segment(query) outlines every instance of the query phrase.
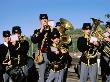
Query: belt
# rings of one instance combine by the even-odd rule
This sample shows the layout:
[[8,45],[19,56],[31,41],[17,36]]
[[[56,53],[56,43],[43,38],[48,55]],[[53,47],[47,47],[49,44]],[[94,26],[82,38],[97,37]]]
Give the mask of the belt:
[[65,66],[63,65],[58,65],[56,64],[52,66],[51,69],[51,70],[55,72],[59,72],[65,68]]

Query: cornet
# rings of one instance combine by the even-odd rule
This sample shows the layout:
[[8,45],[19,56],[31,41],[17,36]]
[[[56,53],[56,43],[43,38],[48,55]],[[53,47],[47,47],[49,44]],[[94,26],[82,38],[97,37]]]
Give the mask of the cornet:
[[44,27],[44,31],[49,31],[50,30],[50,26],[49,25],[45,25]]

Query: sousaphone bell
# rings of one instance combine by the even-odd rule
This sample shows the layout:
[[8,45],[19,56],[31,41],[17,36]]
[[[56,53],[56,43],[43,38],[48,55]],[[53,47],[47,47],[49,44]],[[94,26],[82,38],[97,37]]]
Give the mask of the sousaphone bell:
[[68,30],[72,30],[74,28],[72,24],[67,20],[63,18],[58,19],[60,20],[61,26],[60,25],[59,31],[61,35],[61,44],[65,44],[66,45],[70,44],[72,40],[71,37],[72,36],[70,36],[65,32]]

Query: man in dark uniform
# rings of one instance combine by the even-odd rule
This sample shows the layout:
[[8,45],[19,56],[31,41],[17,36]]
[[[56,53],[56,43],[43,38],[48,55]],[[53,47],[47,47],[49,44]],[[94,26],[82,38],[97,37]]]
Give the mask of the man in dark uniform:
[[91,82],[97,82],[97,73],[98,69],[97,62],[97,57],[96,52],[97,54],[97,48],[99,45],[98,41],[97,43],[97,39],[95,36],[93,40],[93,38],[91,38],[91,30],[92,28],[90,23],[84,23],[82,29],[82,30],[84,34],[83,36],[78,38],[77,45],[78,50],[83,53],[82,54],[82,55],[80,59],[81,63],[81,71],[80,78],[80,82],[87,82],[88,75],[89,75]]
[[100,49],[101,55],[100,60],[101,70],[102,82],[110,82],[110,46],[107,45],[110,45],[110,22],[106,22],[106,32],[104,34],[104,40],[100,43],[102,44],[101,47],[101,51]]
[[[70,44],[64,44],[63,42],[62,46],[66,51],[66,53],[68,53],[67,57],[67,61],[68,61],[66,65],[65,66],[63,74],[62,72],[63,75],[62,76],[63,82],[66,82],[68,70],[69,67],[71,66],[72,58],[69,54],[69,46],[73,45],[72,44],[72,40],[68,43]],[[55,28],[56,26],[55,30],[57,27],[57,30],[61,30],[60,29],[61,27],[61,22],[56,22],[56,24]],[[60,36],[60,39],[63,40],[61,37],[62,36]],[[60,31],[59,31],[60,34],[61,35],[61,34]],[[52,29],[54,30],[54,28]],[[53,31],[53,32],[54,32],[55,31]],[[68,35],[67,36],[68,38]]]
[[[12,46],[11,48],[10,39],[10,34],[11,36],[10,31],[6,30],[8,31],[3,31],[3,38],[4,40],[3,44],[0,45],[0,82],[6,82],[6,79],[9,77],[5,72],[7,71],[6,66],[10,66],[11,64],[10,55],[12,51],[11,50]],[[4,81],[3,81],[2,77],[4,77]],[[6,74],[3,75],[4,72]]]
[[64,78],[65,68],[67,64],[68,58],[67,60],[68,56],[67,58],[68,54],[67,50],[65,50],[65,47],[61,45],[62,46],[59,46],[60,42],[60,34],[58,30],[57,29],[53,29],[52,34],[51,32],[51,37],[52,43],[50,49],[50,51],[48,53],[48,57],[50,65],[50,70],[48,80],[47,78],[46,82],[52,82],[54,79],[54,82],[65,82],[63,80]]
[[[14,68],[15,72],[16,70],[16,74],[14,77],[13,76],[11,77],[14,79],[12,80],[15,80],[15,82],[27,82],[26,79],[27,81],[28,72],[28,68],[27,63],[28,55],[27,55],[29,48],[29,44],[27,40],[26,41],[26,37],[21,35],[22,31],[21,32],[21,27],[19,26],[15,26],[13,27],[12,28],[12,32],[11,41],[14,46],[14,51],[12,52],[14,52],[12,56],[12,62],[13,60],[12,64]],[[19,73],[17,75],[17,72],[21,72]],[[13,72],[12,73],[12,74],[13,75],[14,75]],[[18,77],[16,78],[15,78],[15,76]],[[10,72],[11,74],[11,71]]]
[[34,32],[34,33],[31,38],[31,40],[34,44],[38,43],[38,52],[42,53],[43,55],[43,60],[44,58],[43,62],[38,62],[40,63],[36,62],[39,64],[39,81],[37,82],[45,82],[44,79],[45,79],[44,74],[45,76],[46,65],[48,64],[47,53],[49,48],[50,42],[51,41],[50,38],[51,29],[49,25],[48,24],[48,18],[47,14],[40,14],[39,19],[40,19],[41,27],[40,25],[41,28],[40,29],[36,29]]

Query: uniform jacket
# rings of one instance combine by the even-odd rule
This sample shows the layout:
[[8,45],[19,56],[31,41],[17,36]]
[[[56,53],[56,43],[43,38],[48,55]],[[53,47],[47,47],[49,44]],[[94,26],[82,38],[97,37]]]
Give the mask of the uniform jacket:
[[4,60],[6,59],[6,55],[7,55],[9,49],[10,56],[12,56],[14,48],[12,44],[10,42],[7,47],[5,44],[1,44],[0,47],[0,65],[1,63],[0,67],[1,66],[1,64],[3,69],[1,69],[5,71],[5,67],[5,66],[7,66],[2,64]]
[[[80,59],[82,60],[80,61],[86,64],[88,64],[88,60],[86,56],[85,51],[87,51],[91,48],[92,50],[94,48],[93,44],[89,43],[89,45],[87,45],[87,39],[82,36],[83,37],[79,37],[77,41],[77,47],[80,52],[82,52],[82,55]],[[94,58],[90,58],[90,62],[89,60],[90,63],[89,64],[91,65],[95,63],[97,63],[97,56]],[[94,53],[93,55],[95,55]]]
[[[51,31],[45,32],[47,31],[42,31],[44,32],[40,33],[40,29],[36,30],[35,29],[33,36],[32,34],[31,40],[34,44],[38,43],[38,49],[41,49],[42,53],[43,52],[47,52],[49,48],[51,42],[50,37],[50,35]],[[46,38],[45,38],[43,47],[41,48],[42,42],[44,38],[44,36],[47,32],[48,33]],[[37,38],[35,34],[39,35],[37,36]]]
[[[13,59],[18,58],[18,55],[20,55],[20,64],[26,64],[27,61],[27,58],[28,58],[27,52],[28,53],[28,50],[29,50],[29,42],[25,40],[22,41],[17,41],[15,46],[14,46],[14,50],[13,51],[15,52],[12,54],[12,57]],[[18,62],[15,60],[16,63]],[[13,61],[14,61],[14,60]]]
[[72,60],[69,55],[69,53],[62,54],[59,50],[60,53],[59,54],[55,54],[55,52],[53,52],[50,48],[50,51],[49,51],[47,56],[49,61],[51,65],[51,69],[53,69],[55,64],[58,64],[59,66],[57,70],[58,71],[65,68],[65,64],[66,65],[70,66]]

